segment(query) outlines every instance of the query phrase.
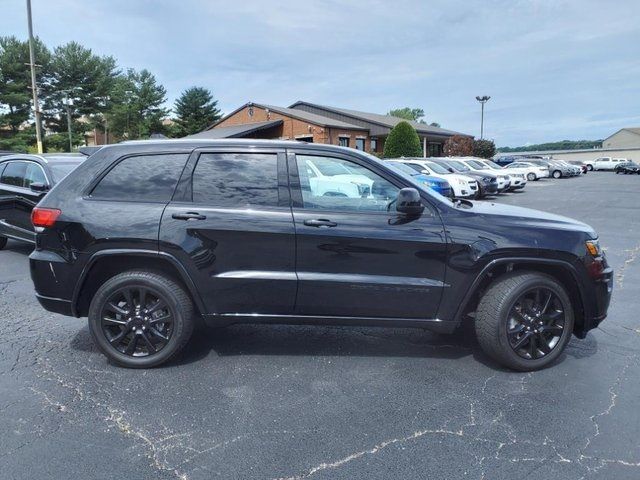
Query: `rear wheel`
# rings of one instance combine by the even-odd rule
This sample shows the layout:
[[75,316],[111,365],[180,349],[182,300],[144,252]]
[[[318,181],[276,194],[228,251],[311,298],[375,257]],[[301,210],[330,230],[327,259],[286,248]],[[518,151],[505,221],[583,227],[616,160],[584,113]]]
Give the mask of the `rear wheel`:
[[7,242],[7,237],[0,236],[0,250],[1,250],[6,246]]
[[553,278],[543,274],[532,272],[514,272],[502,276],[491,285],[480,301],[476,314],[475,327],[479,343],[486,354],[505,367],[521,371],[531,371],[543,368],[555,361],[562,353],[572,334],[574,322],[573,308],[568,295],[563,287]]
[[589,171],[593,171],[594,169],[593,165],[589,164],[587,164],[587,170]]
[[529,181],[533,181],[537,180],[537,177],[535,173],[531,172],[527,174],[527,180]]
[[554,179],[558,179],[562,177],[562,175],[561,171],[557,170],[556,170],[554,171],[553,171],[552,175]]
[[92,335],[101,351],[112,361],[122,366],[133,368],[153,367],[164,363],[180,351],[188,341],[193,331],[193,306],[190,298],[181,286],[163,275],[144,271],[130,271],[112,277],[99,288],[91,303],[89,311],[89,327]]

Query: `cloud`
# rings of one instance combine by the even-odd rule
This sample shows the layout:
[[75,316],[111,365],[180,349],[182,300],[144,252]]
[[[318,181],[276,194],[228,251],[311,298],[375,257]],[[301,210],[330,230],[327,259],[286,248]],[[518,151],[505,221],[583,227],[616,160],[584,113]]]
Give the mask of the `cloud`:
[[[75,39],[101,54],[112,54],[123,67],[149,68],[168,89],[171,103],[185,88],[196,85],[211,89],[226,112],[249,100],[286,105],[298,99],[382,113],[393,107],[412,106],[424,108],[429,121],[437,121],[450,129],[479,134],[479,107],[474,96],[488,94],[492,97],[485,109],[485,132],[501,146],[573,138],[603,138],[619,128],[639,124],[640,90],[638,52],[640,3],[635,0],[608,2],[586,0],[566,1],[493,0],[484,2],[400,0],[393,2],[378,0],[270,1],[246,0],[234,2],[199,0],[176,1],[124,0],[102,2],[33,0],[35,32],[51,47]],[[26,22],[23,3],[11,2],[3,7],[5,33],[26,37]]]

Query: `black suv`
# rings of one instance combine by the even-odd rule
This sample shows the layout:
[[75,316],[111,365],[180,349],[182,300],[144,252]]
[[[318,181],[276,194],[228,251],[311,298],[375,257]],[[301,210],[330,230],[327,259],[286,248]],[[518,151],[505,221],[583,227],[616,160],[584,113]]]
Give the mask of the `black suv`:
[[86,157],[82,155],[66,154],[48,154],[42,155],[13,154],[0,157],[0,249],[4,248],[8,238],[30,243],[35,243],[35,233],[30,219],[32,209],[52,187],[80,164]]
[[305,323],[418,327],[444,333],[453,332],[465,318],[473,321],[482,348],[495,360],[515,370],[536,370],[558,359],[573,333],[581,339],[605,318],[611,294],[613,275],[592,228],[574,220],[523,208],[447,199],[397,173],[372,156],[352,149],[294,142],[250,140],[128,142],[99,150],[49,192],[33,212],[33,222],[38,231],[36,248],[30,257],[31,273],[39,301],[47,310],[89,319],[90,330],[98,346],[112,360],[125,367],[149,367],[163,363],[183,348],[191,336],[195,313],[214,326],[235,323]]

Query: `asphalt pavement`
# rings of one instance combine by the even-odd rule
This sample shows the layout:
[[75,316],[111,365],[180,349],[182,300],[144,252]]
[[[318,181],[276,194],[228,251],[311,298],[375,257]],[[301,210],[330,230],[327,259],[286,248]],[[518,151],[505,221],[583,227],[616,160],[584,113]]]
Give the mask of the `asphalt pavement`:
[[529,375],[505,371],[485,357],[471,334],[443,336],[417,330],[294,326],[235,326],[224,329],[198,331],[182,356],[167,366],[150,370],[126,370],[109,364],[92,343],[85,321],[45,312],[36,301],[29,276],[28,247],[11,241],[0,257],[0,479],[80,478],[85,479],[390,479],[640,479],[640,201],[640,177],[597,172],[579,178],[530,182],[524,192],[497,196],[493,201],[530,207],[573,217],[595,226],[616,273],[614,295],[607,321],[583,340],[573,339],[555,366]]

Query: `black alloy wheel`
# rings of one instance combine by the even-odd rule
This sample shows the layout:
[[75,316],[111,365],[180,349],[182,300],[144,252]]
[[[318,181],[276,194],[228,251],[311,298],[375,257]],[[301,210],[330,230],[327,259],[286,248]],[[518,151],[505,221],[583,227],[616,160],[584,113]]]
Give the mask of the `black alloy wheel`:
[[525,292],[516,300],[509,313],[507,323],[507,334],[511,348],[521,357],[527,359],[539,359],[550,353],[558,344],[565,328],[565,315],[564,308],[560,299],[550,288],[542,287],[536,287]]
[[145,368],[157,366],[167,361],[184,348],[192,334],[194,326],[194,309],[192,300],[181,284],[164,273],[140,270],[123,272],[109,279],[99,287],[91,302],[88,313],[89,329],[98,347],[110,360],[119,365],[131,368]]
[[174,314],[169,306],[159,293],[144,286],[126,286],[114,292],[103,306],[101,317],[101,325],[103,333],[112,347],[122,354],[134,357],[142,357],[156,354],[164,348],[169,341],[173,333],[173,324]]

